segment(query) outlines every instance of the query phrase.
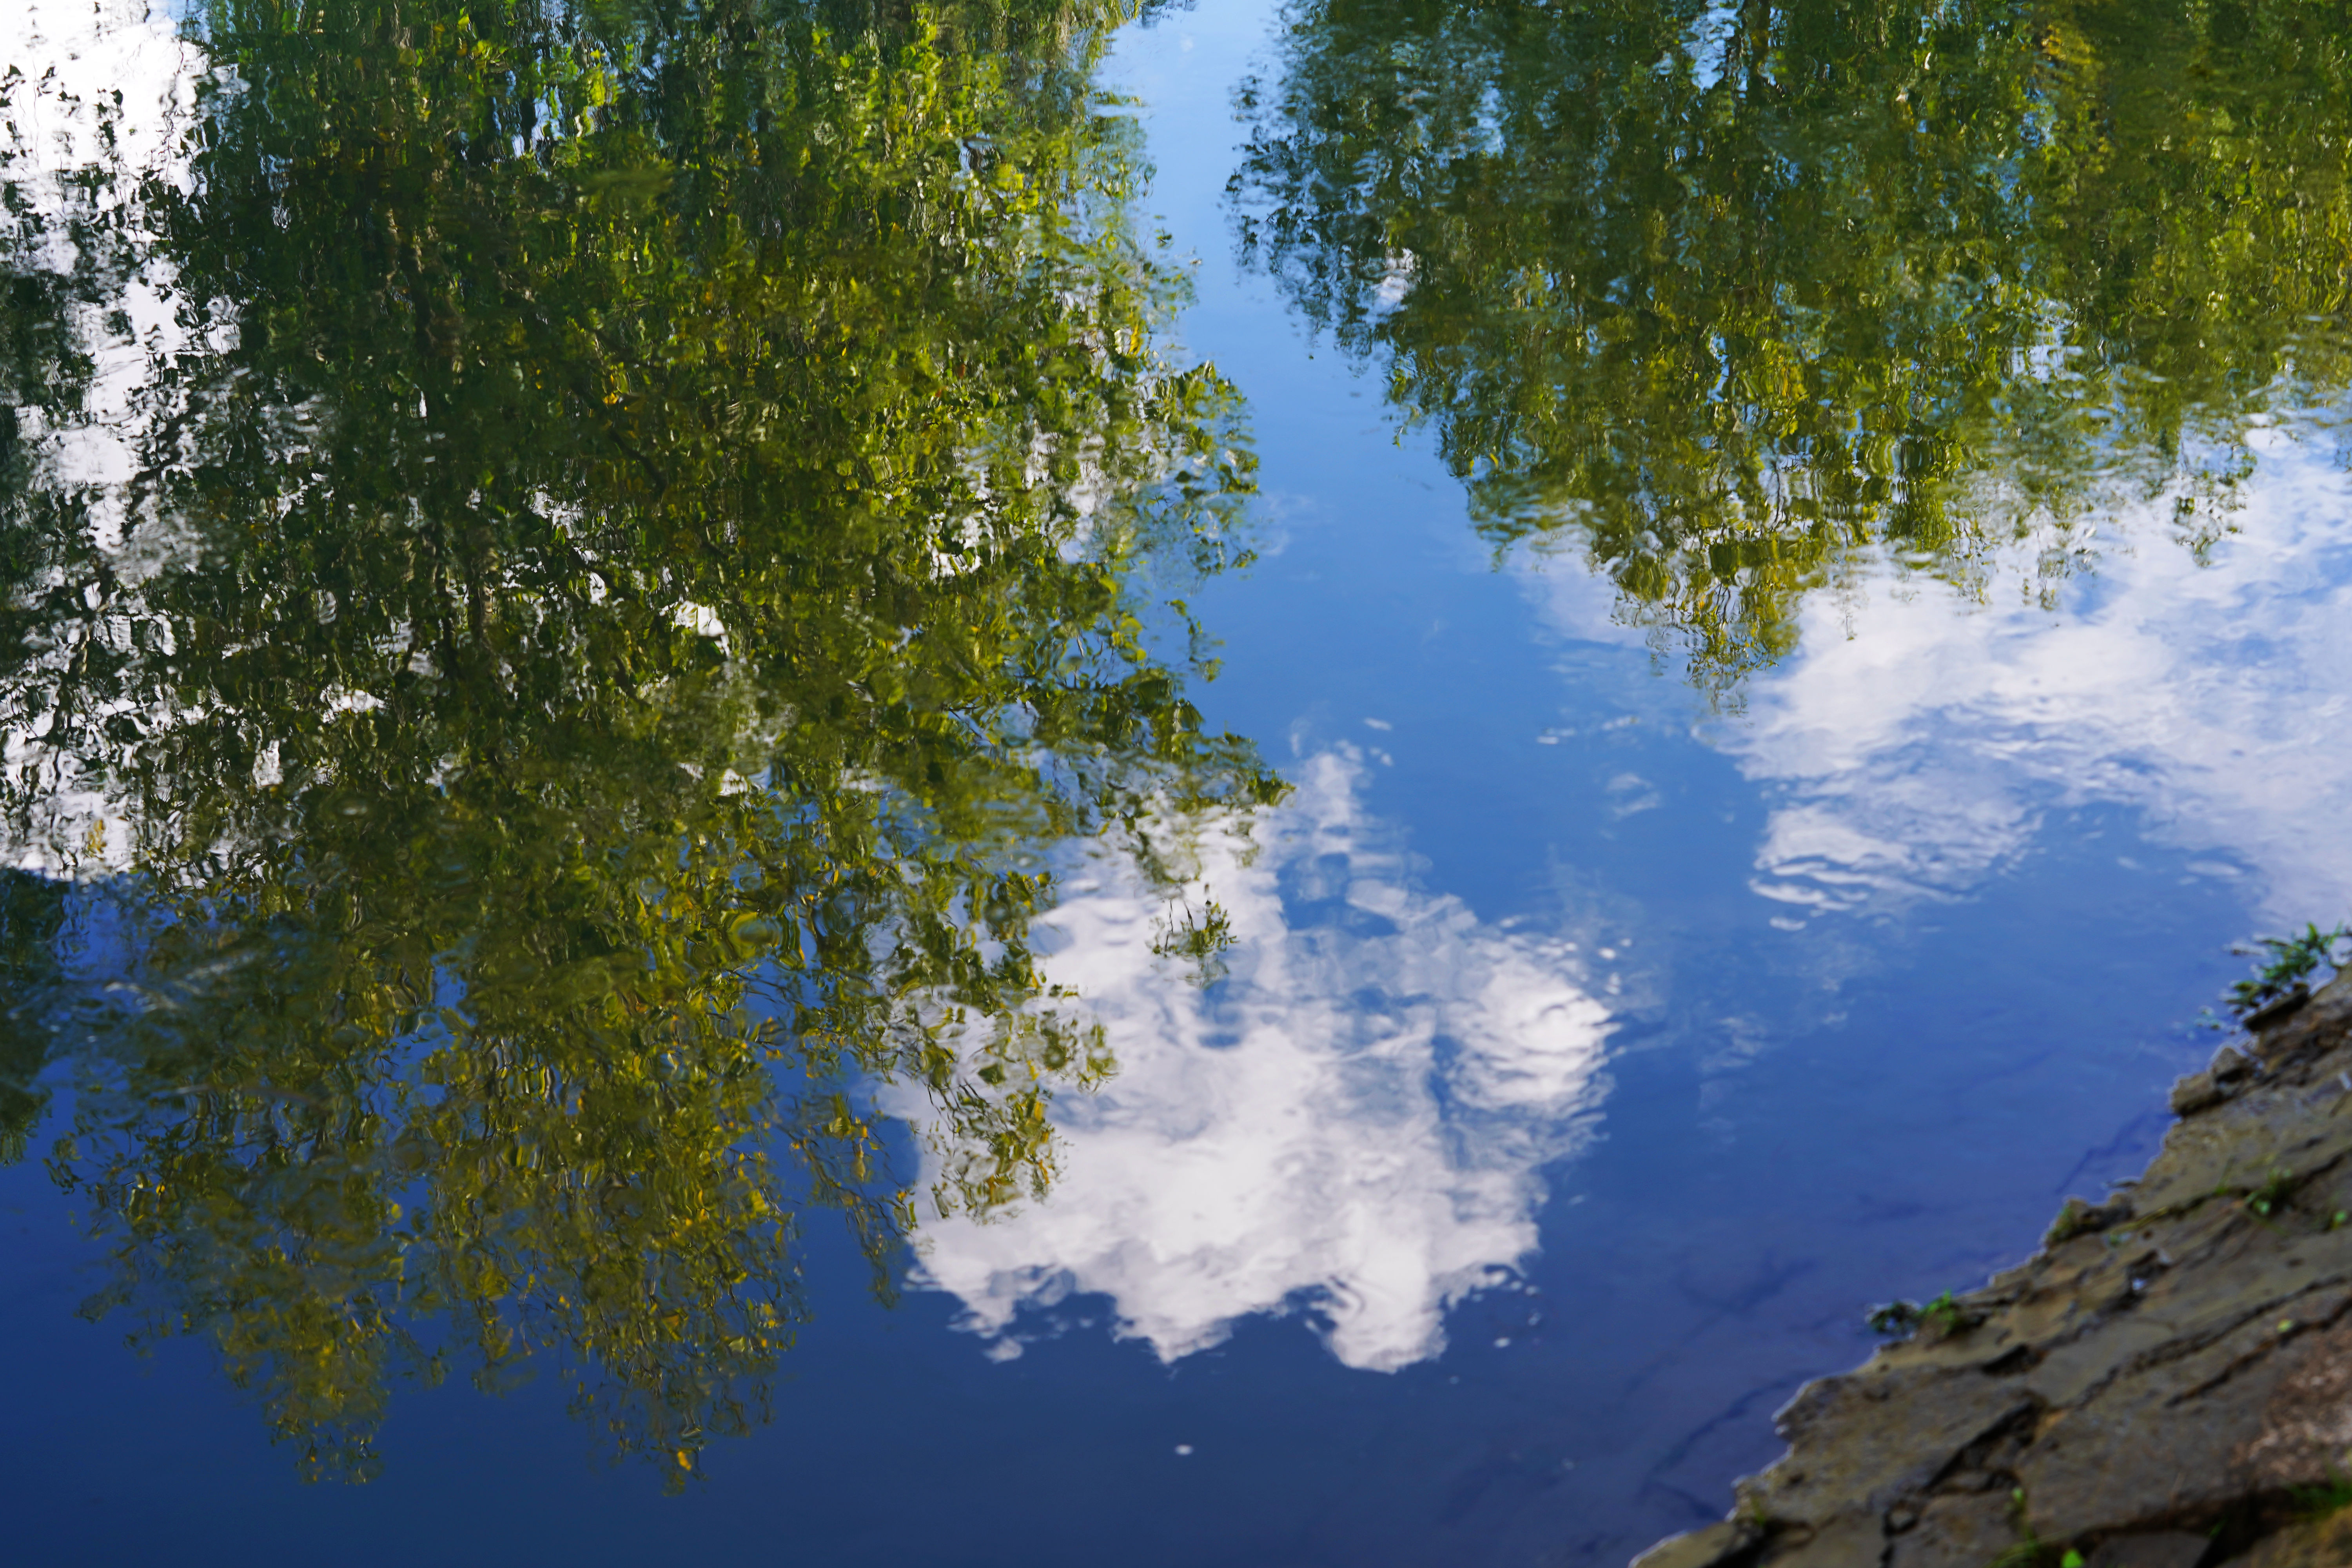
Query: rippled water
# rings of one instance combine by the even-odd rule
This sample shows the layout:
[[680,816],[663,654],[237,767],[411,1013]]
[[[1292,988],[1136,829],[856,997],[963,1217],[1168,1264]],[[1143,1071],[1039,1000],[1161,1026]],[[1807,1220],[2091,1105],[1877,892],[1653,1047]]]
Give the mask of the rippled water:
[[1606,1563],[1721,1512],[1798,1384],[1867,1354],[1869,1304],[1966,1284],[2025,1251],[2055,1206],[2144,1161],[2245,935],[2347,912],[2347,385],[2352,127],[2342,8],[1249,3],[1129,14],[1067,6],[214,5],[178,22],[12,0],[0,377],[0,716],[7,727],[0,1183],[16,1550],[43,1563],[331,1550],[354,1562],[761,1554],[920,1563]]

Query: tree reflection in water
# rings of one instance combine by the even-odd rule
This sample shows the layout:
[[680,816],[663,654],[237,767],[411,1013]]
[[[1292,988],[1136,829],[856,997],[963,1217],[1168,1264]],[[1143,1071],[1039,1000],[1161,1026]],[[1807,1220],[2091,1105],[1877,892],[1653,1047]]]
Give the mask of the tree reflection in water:
[[[0,1119],[21,1153],[49,1081],[71,1084],[71,1125],[50,1152],[118,1265],[90,1310],[206,1341],[314,1473],[365,1477],[394,1382],[462,1373],[496,1390],[551,1362],[584,1419],[682,1479],[709,1439],[754,1423],[796,1320],[797,1217],[813,1204],[847,1214],[882,1286],[917,1205],[982,1210],[1049,1178],[1048,1095],[1110,1070],[1097,1035],[1039,977],[1026,933],[1054,889],[1047,845],[1108,833],[1154,875],[1171,830],[1275,799],[1282,786],[1238,740],[1203,733],[1175,664],[1146,646],[1150,599],[1227,563],[1250,468],[1229,386],[1154,347],[1177,286],[1127,226],[1136,135],[1091,84],[1116,10],[1059,4],[455,4],[446,0],[219,0],[189,25],[203,68],[170,162],[137,168],[114,152],[120,106],[14,79],[0,532],[11,846],[0,932],[12,976],[0,1027]],[[878,1075],[928,1089],[940,1180],[919,1194],[894,1182],[856,1085]],[[89,163],[58,171],[34,133],[43,108],[94,127]]]
[[2210,545],[2252,460],[2239,437],[2250,414],[2339,395],[2352,371],[2341,329],[2352,285],[2352,67],[2342,5],[1803,0],[1790,5],[1458,0],[1308,0],[1291,15],[1274,74],[1240,93],[1255,132],[1232,189],[1244,254],[1273,273],[1306,316],[1383,372],[1396,407],[1433,428],[1490,540],[1580,550],[1617,584],[1622,611],[1685,647],[1695,678],[1724,693],[1793,646],[1798,603],[1874,548],[1980,591],[1990,552],[2021,539],[2042,548],[2043,582],[2070,569],[2095,509],[2121,499],[2164,501],[2190,549]]

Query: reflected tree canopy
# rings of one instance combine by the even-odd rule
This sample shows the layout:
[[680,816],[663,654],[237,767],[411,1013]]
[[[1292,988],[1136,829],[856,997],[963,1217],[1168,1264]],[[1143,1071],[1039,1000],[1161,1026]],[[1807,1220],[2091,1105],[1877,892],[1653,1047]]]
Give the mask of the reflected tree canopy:
[[1630,614],[1686,642],[1696,678],[1723,687],[1790,647],[1797,603],[1865,545],[1968,581],[1997,542],[2036,535],[2062,570],[2071,525],[2095,500],[2129,497],[2168,504],[2192,549],[2226,529],[2230,488],[2247,469],[2242,421],[2268,402],[2335,396],[2352,373],[2339,329],[2352,286],[2352,15],[2336,3],[1816,0],[1705,8],[1692,0],[1308,0],[1292,12],[1275,74],[1241,93],[1255,132],[1233,188],[1244,253],[1273,272],[1306,316],[1382,372],[1396,406],[1433,428],[1490,538],[1579,547],[1614,578]]
[[[119,1271],[89,1310],[208,1342],[314,1472],[362,1476],[396,1379],[461,1373],[493,1389],[551,1363],[612,1443],[683,1477],[708,1439],[753,1422],[796,1319],[797,1216],[813,1203],[848,1214],[878,1272],[922,1204],[987,1208],[1051,1174],[1046,1096],[1111,1068],[1076,1009],[1042,985],[1028,941],[1061,840],[1108,833],[1150,863],[1162,827],[1275,797],[1281,786],[1240,742],[1205,733],[1146,622],[1152,597],[1226,563],[1248,468],[1228,386],[1155,348],[1174,278],[1128,230],[1135,133],[1090,82],[1118,2],[955,5],[220,0],[190,25],[198,83],[158,167],[110,154],[119,102],[79,105],[98,151],[60,172],[27,129],[52,87],[13,76],[0,363],[0,689],[14,871],[0,887],[0,1152],[22,1152],[50,1084],[69,1084],[73,1109],[48,1157],[112,1247]],[[873,1074],[927,1084],[949,1177],[922,1194],[895,1184],[855,1084]]]

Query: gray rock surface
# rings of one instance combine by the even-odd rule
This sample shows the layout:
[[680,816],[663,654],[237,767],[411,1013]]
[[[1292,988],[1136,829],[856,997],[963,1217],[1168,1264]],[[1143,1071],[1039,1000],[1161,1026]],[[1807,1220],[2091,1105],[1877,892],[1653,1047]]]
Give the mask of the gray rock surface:
[[1995,1563],[2055,1568],[2069,1550],[2109,1568],[2352,1568],[2352,1514],[2313,1523],[2314,1491],[2352,1474],[2352,971],[2302,1002],[2260,1019],[2257,1034],[2174,1089],[2179,1121],[2141,1178],[2103,1205],[2070,1199],[2038,1252],[1852,1372],[1808,1384],[1778,1416],[1789,1456],[1736,1488],[1738,1503],[1727,1523],[1664,1543],[1638,1561],[1644,1568],[1992,1568]]

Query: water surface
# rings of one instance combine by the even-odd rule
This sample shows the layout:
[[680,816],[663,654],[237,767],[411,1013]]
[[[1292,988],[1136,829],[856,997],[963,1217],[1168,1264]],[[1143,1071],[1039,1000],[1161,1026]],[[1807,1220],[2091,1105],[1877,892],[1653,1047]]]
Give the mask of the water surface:
[[1969,1283],[2023,1251],[2059,1201],[2137,1166],[2243,936],[2347,906],[2346,606],[2347,20],[2326,7],[1223,4],[1134,16],[1062,6],[218,5],[173,21],[25,0],[10,15],[5,531],[8,978],[0,1101],[18,1534],[45,1563],[334,1549],[358,1562],[706,1554],[919,1563],[1606,1563],[1722,1511],[1798,1384],[1865,1355],[1868,1304]]

